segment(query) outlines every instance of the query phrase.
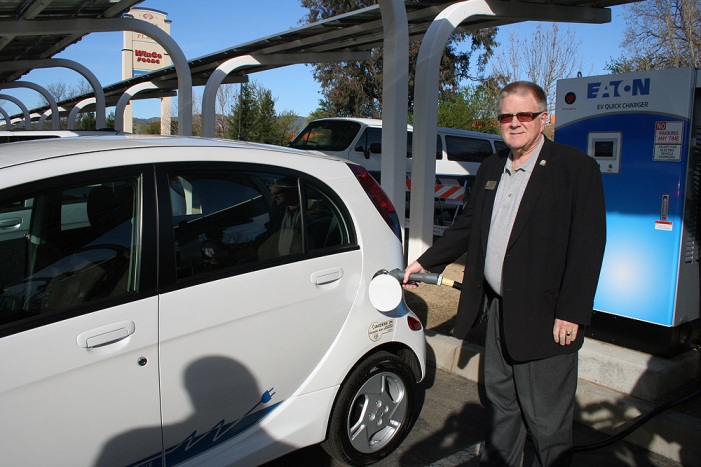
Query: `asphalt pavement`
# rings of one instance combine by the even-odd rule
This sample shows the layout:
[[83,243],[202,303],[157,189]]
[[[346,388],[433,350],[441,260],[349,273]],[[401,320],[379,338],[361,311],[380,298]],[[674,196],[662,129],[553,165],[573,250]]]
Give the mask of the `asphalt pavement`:
[[[452,373],[432,368],[421,386],[420,413],[409,436],[391,456],[374,465],[381,467],[453,467],[458,466],[475,467],[479,465],[479,453],[482,446],[487,420],[487,414],[482,386]],[[599,449],[575,452],[573,467],[643,467],[664,467],[693,466],[693,462],[682,464],[622,440]],[[295,452],[269,463],[265,467],[317,466],[322,467],[339,467],[344,465],[329,457],[321,447],[316,445]],[[585,446],[604,441],[608,436],[580,424],[574,424],[574,445]],[[529,466],[533,459],[532,446],[528,443],[524,465]]]

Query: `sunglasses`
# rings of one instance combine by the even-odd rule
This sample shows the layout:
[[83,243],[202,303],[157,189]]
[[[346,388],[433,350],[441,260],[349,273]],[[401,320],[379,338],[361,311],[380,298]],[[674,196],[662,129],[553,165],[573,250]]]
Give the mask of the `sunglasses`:
[[521,112],[513,114],[500,114],[496,117],[501,124],[511,123],[515,116],[519,122],[531,122],[537,117],[546,111],[542,111],[540,112]]

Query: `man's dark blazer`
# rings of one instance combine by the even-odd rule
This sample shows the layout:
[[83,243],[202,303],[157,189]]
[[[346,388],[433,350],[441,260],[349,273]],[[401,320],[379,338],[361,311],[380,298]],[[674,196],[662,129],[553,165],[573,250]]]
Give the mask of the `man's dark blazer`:
[[[503,305],[502,336],[509,355],[514,361],[529,361],[577,351],[582,346],[584,331],[579,331],[575,342],[564,347],[554,342],[552,333],[555,318],[583,325],[589,324],[605,246],[605,207],[601,173],[595,160],[573,147],[557,144],[546,138],[523,196],[507,247],[502,272]],[[509,154],[509,149],[486,158],[478,171],[466,209],[437,242],[417,260],[427,270],[440,271],[467,251],[466,265],[453,335],[462,339],[473,325],[484,303],[485,293],[484,271],[486,248],[496,190]]]

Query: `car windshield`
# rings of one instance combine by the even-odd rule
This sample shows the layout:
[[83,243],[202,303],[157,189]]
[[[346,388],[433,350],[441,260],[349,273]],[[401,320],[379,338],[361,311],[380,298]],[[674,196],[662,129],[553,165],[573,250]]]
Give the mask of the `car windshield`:
[[356,122],[331,120],[321,120],[312,122],[289,144],[290,147],[301,149],[308,149],[330,151],[342,151],[347,149],[358,133],[360,128],[360,124]]

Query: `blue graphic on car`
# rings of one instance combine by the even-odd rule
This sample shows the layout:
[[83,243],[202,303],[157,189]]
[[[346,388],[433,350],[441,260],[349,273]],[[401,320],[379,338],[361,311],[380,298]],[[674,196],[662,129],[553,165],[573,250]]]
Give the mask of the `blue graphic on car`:
[[[202,453],[226,441],[230,440],[257,423],[278,407],[283,401],[277,402],[270,406],[254,411],[262,404],[267,404],[271,402],[275,393],[274,388],[270,388],[262,393],[261,398],[240,418],[232,422],[227,423],[225,418],[221,420],[205,433],[198,435],[197,431],[193,431],[186,439],[165,451],[165,465],[175,465]],[[163,457],[160,453],[139,461],[131,465],[141,467],[162,465]]]

